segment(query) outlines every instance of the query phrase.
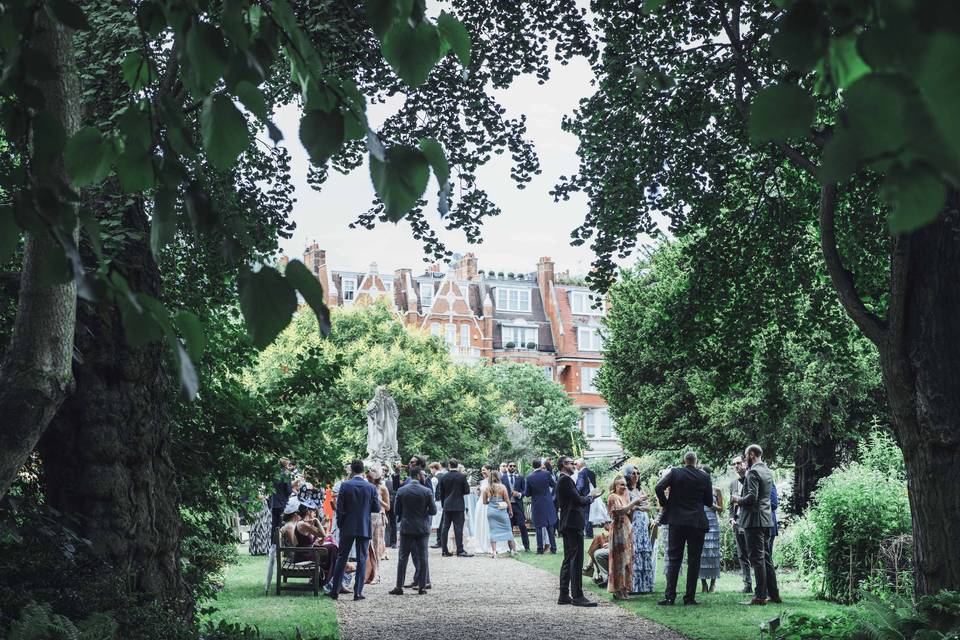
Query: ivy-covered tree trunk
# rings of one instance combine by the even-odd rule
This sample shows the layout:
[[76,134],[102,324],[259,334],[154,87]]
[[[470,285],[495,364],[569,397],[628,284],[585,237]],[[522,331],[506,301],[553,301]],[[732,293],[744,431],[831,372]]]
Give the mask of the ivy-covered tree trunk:
[[[17,313],[12,335],[0,369],[0,478],[0,498],[5,494],[66,396],[71,385],[71,363],[75,322],[77,288],[73,281],[51,285],[44,281],[45,264],[60,251],[57,241],[49,231],[27,232],[21,275]],[[40,84],[47,111],[61,124],[67,136],[77,132],[80,122],[80,102],[71,30],[50,21],[45,11],[39,11],[34,45],[50,59],[57,71],[52,80]],[[44,180],[67,183],[62,160],[52,163]]]
[[[165,365],[163,345],[155,342],[143,347],[131,347],[124,335],[119,313],[81,304],[78,313],[76,346],[78,361],[73,370],[77,385],[49,427],[39,447],[44,473],[45,492],[51,505],[79,521],[82,535],[92,541],[96,551],[114,566],[118,574],[130,576],[133,589],[183,612],[190,608],[180,570],[179,555],[180,528],[179,499],[173,463],[170,458],[171,404],[174,390]],[[117,259],[134,289],[157,296],[161,276],[145,242],[129,239]],[[144,215],[130,208],[124,225],[145,237],[148,229]]]
[[960,536],[960,283],[960,218],[955,208],[935,223],[898,240],[893,263],[890,322],[886,343],[881,345],[881,360],[895,431],[905,459],[913,524],[916,588],[917,594],[933,594],[943,589],[960,590],[960,556],[956,546]]

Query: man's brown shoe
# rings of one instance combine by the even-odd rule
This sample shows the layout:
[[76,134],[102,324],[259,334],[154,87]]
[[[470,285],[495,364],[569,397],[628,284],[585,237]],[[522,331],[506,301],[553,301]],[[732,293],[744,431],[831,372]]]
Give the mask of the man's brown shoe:
[[766,604],[766,600],[762,599],[754,598],[750,600],[740,602],[740,604],[745,605],[756,605],[758,606]]

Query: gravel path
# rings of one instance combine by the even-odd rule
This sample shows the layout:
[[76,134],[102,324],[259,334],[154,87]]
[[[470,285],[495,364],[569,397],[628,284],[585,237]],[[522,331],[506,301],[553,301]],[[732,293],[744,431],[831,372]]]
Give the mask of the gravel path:
[[[438,550],[431,549],[430,566],[432,588],[427,595],[419,596],[415,590],[405,589],[403,596],[394,596],[387,593],[395,584],[397,551],[388,548],[390,559],[382,564],[382,583],[364,586],[365,601],[355,602],[349,594],[342,594],[336,605],[342,640],[421,640],[425,637],[461,640],[519,640],[530,637],[562,640],[592,638],[684,640],[684,636],[659,624],[639,617],[609,602],[600,602],[597,608],[585,608],[556,605],[559,592],[558,577],[530,565],[505,557],[442,558]],[[407,581],[412,577],[412,565],[408,564]]]

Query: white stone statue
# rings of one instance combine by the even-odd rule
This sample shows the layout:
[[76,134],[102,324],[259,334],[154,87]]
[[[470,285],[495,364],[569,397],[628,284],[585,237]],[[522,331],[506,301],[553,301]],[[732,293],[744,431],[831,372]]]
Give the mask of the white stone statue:
[[395,462],[400,460],[398,449],[397,428],[398,410],[396,404],[385,385],[379,385],[376,390],[374,396],[366,407],[368,429],[367,458],[365,462],[369,465],[376,462],[390,466]]

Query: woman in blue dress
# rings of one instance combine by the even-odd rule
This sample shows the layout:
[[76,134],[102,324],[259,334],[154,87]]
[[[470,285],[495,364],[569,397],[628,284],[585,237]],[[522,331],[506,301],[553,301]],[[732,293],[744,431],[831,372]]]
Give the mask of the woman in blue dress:
[[[723,510],[723,497],[718,487],[713,485],[713,505],[709,507],[703,506],[708,521],[709,529],[704,539],[699,575],[703,593],[715,591],[716,581],[720,575],[721,564],[720,529],[718,514]],[[705,466],[701,469],[710,477],[711,471],[709,467]]]
[[493,558],[497,558],[497,542],[507,541],[511,556],[515,555],[516,551],[512,525],[513,514],[512,505],[508,495],[506,487],[502,484],[499,471],[491,470],[487,485],[482,494],[483,503],[487,506],[487,519],[489,527],[488,533],[492,551]]
[[633,465],[625,465],[624,470],[624,476],[627,483],[629,501],[641,500],[640,504],[633,513],[631,526],[633,539],[633,576],[631,588],[631,594],[647,594],[653,592],[654,574],[654,567],[652,555],[652,546],[650,538],[649,515],[650,506],[646,494],[638,487],[639,473]]

